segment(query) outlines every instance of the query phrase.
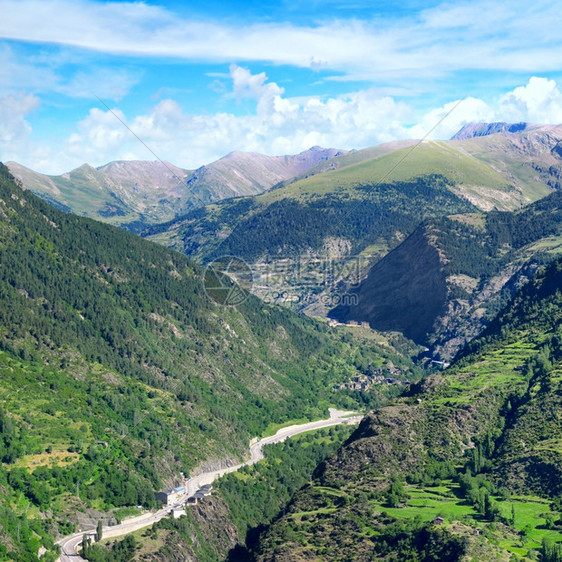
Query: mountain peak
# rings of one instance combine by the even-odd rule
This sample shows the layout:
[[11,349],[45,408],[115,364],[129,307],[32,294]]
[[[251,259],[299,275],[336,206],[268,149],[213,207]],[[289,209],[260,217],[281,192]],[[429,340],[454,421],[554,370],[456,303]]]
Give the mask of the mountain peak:
[[528,124],[524,122],[517,123],[495,122],[490,123],[480,122],[478,123],[472,122],[463,126],[450,140],[463,140],[475,137],[486,136],[498,133],[517,133],[525,130],[528,128]]
[[83,163],[83,164],[72,170],[62,175],[68,175],[78,173],[90,173],[95,172],[98,170],[95,168],[87,163]]

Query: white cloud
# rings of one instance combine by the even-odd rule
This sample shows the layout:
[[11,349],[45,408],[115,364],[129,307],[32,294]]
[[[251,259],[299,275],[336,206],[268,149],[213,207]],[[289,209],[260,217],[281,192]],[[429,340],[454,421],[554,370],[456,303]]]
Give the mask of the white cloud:
[[[233,95],[255,100],[255,111],[247,115],[238,116],[228,113],[219,113],[212,115],[197,115],[186,113],[176,101],[170,99],[162,100],[147,113],[129,119],[119,110],[105,111],[95,108],[78,125],[77,130],[69,139],[61,158],[52,160],[54,168],[68,162],[69,157],[81,163],[87,161],[96,166],[111,160],[130,158],[153,159],[154,155],[188,168],[195,168],[218,158],[233,150],[251,151],[272,154],[296,153],[316,145],[350,148],[372,145],[406,136],[406,130],[402,124],[411,117],[412,111],[403,103],[397,102],[390,97],[381,97],[374,91],[366,90],[323,100],[315,97],[295,98],[283,97],[284,90],[273,82],[269,82],[265,74],[252,74],[246,69],[233,65],[230,70]],[[134,135],[138,136],[154,153],[150,152]],[[126,123],[133,135],[119,120]]]
[[39,99],[31,94],[21,94],[17,96],[10,95],[0,98],[0,161],[9,161],[27,152],[31,148],[29,146],[32,129],[29,123],[26,119],[27,115],[39,106]]
[[121,146],[127,141],[127,129],[123,126],[117,127],[116,124],[119,124],[119,119],[125,121],[125,117],[122,112],[117,109],[106,112],[93,107],[87,117],[78,124],[79,132],[71,135],[68,141],[68,146],[71,153],[77,156],[81,156],[83,161],[86,156],[93,157],[97,154],[120,150]]
[[502,115],[503,120],[511,122],[524,121],[533,123],[554,124],[562,123],[562,95],[555,81],[539,77],[532,77],[526,85],[517,88],[500,98],[498,114]]
[[421,138],[427,135],[432,139],[448,139],[463,126],[471,122],[506,122],[510,123],[525,122],[535,124],[562,124],[562,94],[556,82],[542,77],[531,77],[526,85],[518,87],[490,103],[470,97],[445,104],[444,106],[427,112],[409,132],[413,138]]
[[481,0],[442,4],[434,8],[394,19],[365,21],[329,19],[313,24],[233,22],[221,23],[184,18],[164,8],[139,2],[96,2],[89,0],[1,0],[0,5],[3,16],[0,22],[0,36],[9,39],[64,45],[113,54],[179,58],[184,60],[228,63],[232,61],[263,61],[338,72],[349,78],[358,78],[396,85],[406,79],[419,81],[430,76],[442,76],[454,71],[471,70],[499,70],[517,72],[535,72],[558,71],[562,66],[562,14],[556,3],[539,0],[532,3],[522,0],[500,3]]
[[451,137],[465,125],[471,122],[489,122],[497,120],[495,110],[481,99],[471,97],[454,101],[446,104],[442,107],[434,109],[424,114],[417,124],[409,130],[410,136],[417,139],[427,138],[432,139],[447,139]]

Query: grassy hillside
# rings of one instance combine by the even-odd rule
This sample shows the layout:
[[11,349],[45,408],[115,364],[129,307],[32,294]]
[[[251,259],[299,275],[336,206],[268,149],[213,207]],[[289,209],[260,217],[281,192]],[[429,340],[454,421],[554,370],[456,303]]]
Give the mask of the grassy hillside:
[[[506,192],[510,190],[509,182],[492,168],[470,156],[452,148],[446,142],[431,142],[427,141],[415,147],[401,148],[382,155],[337,169],[325,174],[312,177],[287,187],[286,193],[294,197],[304,197],[318,193],[322,194],[344,189],[352,189],[356,186],[381,182],[404,182],[420,176],[438,173],[450,180],[451,185],[456,184],[460,186],[486,186],[491,191]],[[262,199],[273,200],[286,194],[276,191],[263,195]]]
[[60,212],[16,185],[5,167],[0,167],[0,489],[0,559],[33,560],[40,543],[52,550],[52,536],[69,532],[75,523],[89,524],[105,511],[121,507],[152,504],[154,490],[178,482],[179,471],[189,472],[245,455],[250,437],[262,434],[271,423],[324,416],[330,401],[346,407],[356,404],[351,396],[332,392],[332,387],[391,354],[395,362],[408,362],[383,348],[355,345],[352,334],[340,335],[324,326],[275,306],[267,306],[252,296],[236,307],[220,306],[205,295],[202,270],[185,257],[110,226]]
[[57,176],[50,176],[38,173],[14,162],[7,163],[11,173],[21,181],[23,186],[35,193],[59,209],[135,230],[139,225],[166,220],[177,212],[178,207],[185,206],[188,193],[181,180],[188,177],[189,172],[168,163],[136,161],[130,162],[113,162],[98,169],[85,164],[67,173]]
[[416,144],[419,141],[413,140],[404,140],[402,141],[394,141],[359,150],[353,150],[343,154],[336,156],[325,162],[324,162],[300,175],[280,183],[273,187],[274,190],[321,173],[335,170],[372,159],[387,153]]
[[559,330],[562,317],[562,259],[557,259],[527,285],[453,367],[414,386],[404,397],[370,415],[335,456],[318,466],[314,481],[297,494],[285,513],[262,538],[254,554],[256,560],[339,560],[351,557],[355,560],[537,560],[558,560],[562,550],[562,506],[560,502],[562,475],[562,447],[559,439],[562,386],[562,335]]
[[515,134],[500,134],[457,141],[452,141],[448,143],[454,148],[460,150],[497,170],[501,174],[507,177],[512,177],[511,181],[518,187],[522,186],[526,196],[533,200],[544,196],[552,189],[559,189],[562,184],[560,180],[562,171],[559,147],[560,134],[562,129],[559,125],[549,126],[542,126],[532,125],[525,128],[522,132]]

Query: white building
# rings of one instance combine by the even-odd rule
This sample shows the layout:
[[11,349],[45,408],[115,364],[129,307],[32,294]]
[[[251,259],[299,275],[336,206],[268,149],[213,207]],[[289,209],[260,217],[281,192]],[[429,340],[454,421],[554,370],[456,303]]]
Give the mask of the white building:
[[184,494],[185,489],[184,485],[176,488],[164,490],[160,492],[156,493],[156,500],[161,501],[164,505],[169,506],[174,504],[178,502],[181,496]]

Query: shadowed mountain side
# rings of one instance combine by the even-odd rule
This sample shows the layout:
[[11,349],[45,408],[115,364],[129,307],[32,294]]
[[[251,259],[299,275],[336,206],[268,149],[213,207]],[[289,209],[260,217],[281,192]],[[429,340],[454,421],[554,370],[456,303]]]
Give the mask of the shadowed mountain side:
[[401,331],[419,343],[424,343],[442,357],[451,358],[468,341],[477,336],[497,312],[536,271],[537,267],[547,262],[562,250],[562,192],[556,192],[514,213],[494,211],[486,215],[471,213],[426,220],[412,235],[375,265],[364,281],[357,287],[352,289],[356,304],[335,308],[330,315],[344,322],[352,320],[366,322],[376,329]]
[[447,294],[446,278],[443,272],[438,250],[431,244],[426,228],[421,226],[403,243],[374,266],[366,279],[352,294],[358,295],[357,304],[351,305],[341,305],[330,311],[330,317],[346,323],[350,319],[368,323],[374,329],[386,331],[398,331],[417,342],[424,342],[426,334],[431,331],[434,321],[444,310]]

